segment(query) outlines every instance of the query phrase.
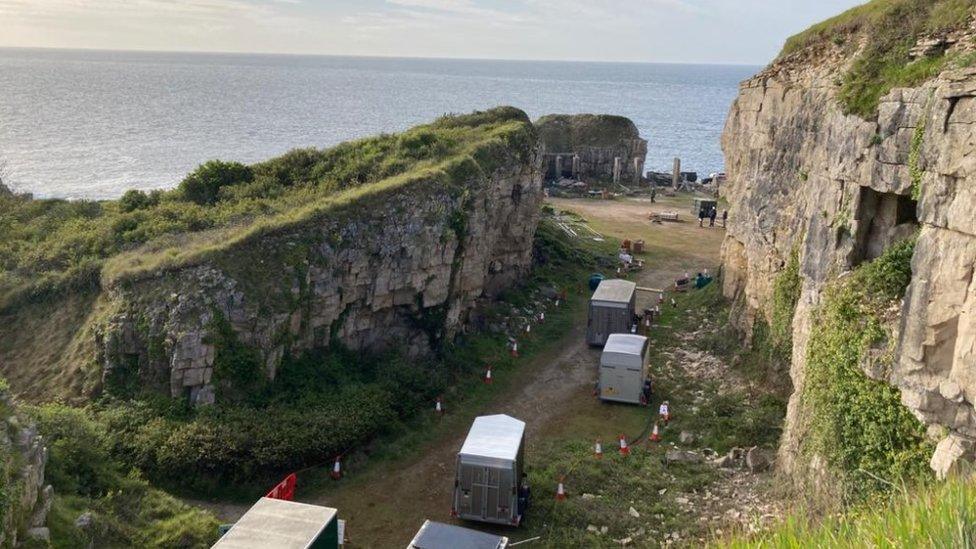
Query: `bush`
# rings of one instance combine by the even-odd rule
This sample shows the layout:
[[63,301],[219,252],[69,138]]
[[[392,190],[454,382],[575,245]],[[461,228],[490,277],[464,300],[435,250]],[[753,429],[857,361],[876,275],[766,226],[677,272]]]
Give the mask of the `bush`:
[[199,166],[195,171],[191,173],[179,184],[178,189],[185,199],[201,205],[213,205],[219,199],[221,188],[229,186],[252,181],[254,176],[251,168],[236,162],[224,162],[217,160],[211,160]]
[[[96,546],[151,547],[207,547],[216,540],[218,522],[211,514],[185,505],[166,493],[152,487],[136,473],[122,473],[127,469],[111,450],[118,439],[109,435],[105,424],[96,420],[88,410],[73,408],[58,404],[29,407],[27,412],[36,420],[39,430],[45,437],[50,453],[45,476],[55,489],[55,500],[49,521],[54,545],[60,547],[86,547],[89,540]],[[92,512],[95,526],[92,533],[83,533],[74,526],[74,519],[86,509]]]
[[60,404],[50,404],[44,406],[28,408],[27,412],[36,420],[39,432],[44,434],[50,453],[50,461],[46,469],[46,478],[58,491],[88,497],[101,497],[118,485],[122,472],[109,454],[109,436],[104,426],[92,420],[84,410]]
[[140,190],[132,189],[125,192],[119,200],[119,206],[121,211],[126,213],[134,211],[148,208],[157,204],[161,196],[159,192],[154,191],[151,195]]

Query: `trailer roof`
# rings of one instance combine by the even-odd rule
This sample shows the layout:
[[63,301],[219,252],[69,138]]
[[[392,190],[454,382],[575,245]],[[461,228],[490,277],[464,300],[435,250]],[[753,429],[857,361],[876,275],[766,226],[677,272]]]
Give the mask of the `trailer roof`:
[[601,282],[592,297],[592,301],[600,301],[620,303],[629,303],[636,291],[637,285],[633,282],[617,279],[609,279]]
[[503,549],[508,546],[508,538],[457,526],[426,520],[421,528],[411,542],[407,549],[441,549],[445,548],[460,549]]
[[216,549],[255,549],[271,547],[286,549],[304,549],[311,546],[335,517],[337,513],[336,509],[270,498],[260,498],[212,547]]
[[515,460],[518,454],[526,424],[521,421],[506,415],[491,415],[476,418],[458,455],[474,456],[506,460]]
[[643,336],[628,334],[611,334],[608,338],[603,350],[604,353],[616,353],[630,355],[641,355],[643,349],[647,338]]

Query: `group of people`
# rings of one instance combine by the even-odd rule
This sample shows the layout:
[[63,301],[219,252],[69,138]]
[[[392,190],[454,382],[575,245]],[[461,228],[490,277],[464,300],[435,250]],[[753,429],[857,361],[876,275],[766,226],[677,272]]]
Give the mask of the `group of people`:
[[[701,208],[698,213],[699,219],[699,226],[703,228],[705,218],[709,219],[709,227],[714,227],[717,216],[717,207],[713,206],[709,208]],[[722,227],[726,226],[728,215],[728,210],[723,210],[721,217],[722,221]]]

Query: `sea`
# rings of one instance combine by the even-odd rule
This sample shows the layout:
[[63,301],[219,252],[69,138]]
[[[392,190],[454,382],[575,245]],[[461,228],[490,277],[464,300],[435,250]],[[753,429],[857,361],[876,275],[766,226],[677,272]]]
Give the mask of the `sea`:
[[0,48],[0,163],[5,184],[38,197],[105,199],[116,197],[128,189],[170,188],[204,160],[219,159],[249,163],[264,160],[301,146],[322,148],[365,136],[400,131],[443,115],[510,105],[523,109],[534,119],[549,113],[606,113],[630,117],[650,144],[646,169],[670,172],[674,157],[681,157],[684,169],[709,174],[723,169],[720,135],[739,83],[761,68],[750,66],[389,58],[242,54],[180,53]]

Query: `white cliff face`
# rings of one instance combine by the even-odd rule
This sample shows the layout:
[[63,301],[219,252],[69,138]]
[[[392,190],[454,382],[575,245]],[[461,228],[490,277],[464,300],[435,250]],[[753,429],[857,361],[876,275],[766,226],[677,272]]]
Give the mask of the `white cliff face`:
[[[728,235],[723,249],[725,293],[738,304],[735,321],[747,331],[758,317],[771,318],[772,282],[795,248],[799,253],[803,288],[793,321],[794,347],[790,374],[794,385],[780,455],[780,465],[790,472],[798,452],[799,394],[804,386],[806,357],[812,311],[820,304],[826,284],[863,262],[877,257],[890,245],[920,230],[912,265],[913,278],[901,308],[894,367],[882,377],[901,390],[903,402],[940,441],[931,465],[942,475],[963,459],[972,459],[976,432],[976,284],[973,277],[976,247],[976,69],[948,72],[916,89],[895,90],[881,101],[877,123],[842,114],[834,95],[837,77],[848,61],[830,46],[810,57],[778,62],[743,85],[729,116],[723,140],[729,183],[723,190],[731,205]],[[916,181],[921,192],[917,207],[912,197]]]
[[234,247],[207,262],[109,289],[117,311],[103,328],[99,342],[107,375],[117,368],[135,365],[143,382],[164,389],[173,396],[189,395],[191,401],[205,405],[215,399],[214,359],[222,351],[214,343],[214,321],[217,314],[229,323],[239,342],[259,352],[268,377],[273,380],[284,355],[338,343],[354,349],[381,349],[396,345],[409,354],[427,353],[436,341],[448,339],[464,327],[477,302],[515,284],[531,267],[534,234],[539,220],[542,195],[539,156],[533,148],[504,153],[510,156],[494,173],[448,186],[435,182],[415,184],[367,202],[354,204],[344,214],[329,216]]

